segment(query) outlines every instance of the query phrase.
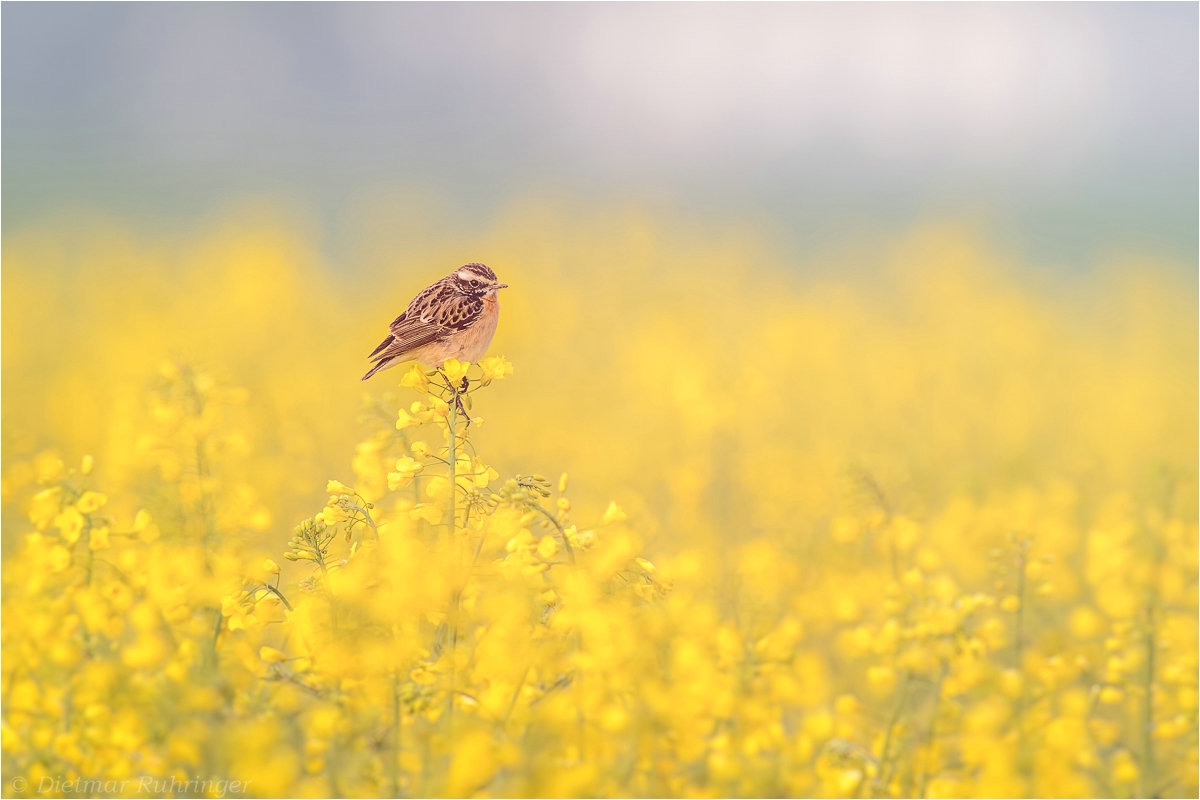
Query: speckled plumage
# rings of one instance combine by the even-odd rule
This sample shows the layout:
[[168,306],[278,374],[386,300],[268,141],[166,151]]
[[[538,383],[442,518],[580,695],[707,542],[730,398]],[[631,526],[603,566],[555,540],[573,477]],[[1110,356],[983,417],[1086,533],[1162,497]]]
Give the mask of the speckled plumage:
[[464,265],[420,292],[390,325],[390,333],[369,356],[374,365],[361,380],[366,380],[377,372],[407,361],[417,361],[435,367],[452,358],[476,363],[485,353],[496,330],[499,315],[498,290],[508,285],[499,282],[492,270],[483,264],[473,263]]

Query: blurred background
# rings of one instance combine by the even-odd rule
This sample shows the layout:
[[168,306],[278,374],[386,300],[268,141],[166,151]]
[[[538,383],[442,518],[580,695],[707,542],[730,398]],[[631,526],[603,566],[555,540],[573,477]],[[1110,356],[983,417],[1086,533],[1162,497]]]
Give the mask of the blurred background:
[[[509,439],[498,457],[504,467],[591,472],[600,494],[658,495],[659,520],[670,518],[667,484],[702,490],[712,476],[695,463],[646,492],[634,470],[750,445],[729,429],[758,403],[734,387],[765,363],[787,377],[761,383],[758,397],[824,474],[863,453],[897,447],[910,479],[923,425],[946,433],[962,457],[1037,461],[1045,451],[1102,451],[1122,429],[1148,451],[1166,443],[1192,454],[1194,431],[1197,226],[1197,10],[1194,4],[125,4],[25,3],[3,9],[4,458],[17,464],[48,448],[93,452],[118,470],[137,400],[161,358],[201,363],[256,396],[256,452],[277,458],[270,494],[276,515],[293,516],[349,457],[365,356],[412,294],[463,261],[484,260],[511,285],[494,351],[516,362],[518,384],[492,394]],[[386,373],[366,389],[393,389],[396,376]],[[615,436],[628,442],[618,459],[606,446]],[[1089,433],[1074,429],[1088,414],[1100,415]],[[931,454],[925,470],[945,474]]]

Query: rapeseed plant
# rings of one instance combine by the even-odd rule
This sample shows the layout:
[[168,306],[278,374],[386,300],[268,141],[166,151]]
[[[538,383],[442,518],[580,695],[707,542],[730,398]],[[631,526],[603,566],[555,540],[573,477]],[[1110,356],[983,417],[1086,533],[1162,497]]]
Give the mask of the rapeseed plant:
[[[803,299],[781,290],[765,313],[747,302],[736,281],[711,270],[728,302],[712,309],[671,281],[667,252],[623,245],[633,271],[662,260],[659,291],[743,337],[722,340],[663,311],[630,316],[608,364],[564,317],[513,365],[500,358],[407,371],[362,406],[360,442],[345,437],[350,420],[298,418],[286,410],[305,404],[332,416],[343,354],[315,322],[302,367],[264,362],[245,392],[222,373],[166,362],[145,393],[71,405],[94,388],[48,372],[44,393],[57,451],[17,442],[12,420],[37,416],[6,393],[6,550],[3,568],[3,773],[27,780],[25,793],[59,797],[90,781],[131,781],[120,794],[136,795],[145,775],[167,795],[217,794],[220,780],[250,796],[1195,796],[1197,789],[1197,541],[1194,437],[1180,413],[1195,397],[1180,390],[1165,305],[1148,289],[1147,317],[1130,316],[1103,346],[1087,326],[1061,331],[1062,314],[953,261],[966,247],[938,237],[913,244],[900,260],[933,264],[897,283],[910,302],[884,314],[866,298],[820,285]],[[253,238],[207,244],[212,312],[223,304],[271,332],[271,317],[337,320],[338,293],[286,268],[288,247]],[[345,473],[313,468],[316,429],[344,443]],[[214,351],[250,352],[269,336],[213,329]],[[550,279],[530,288],[585,316],[590,306]],[[38,298],[15,310],[6,271],[6,348]],[[107,333],[112,352],[147,361],[151,350]],[[32,343],[5,355],[6,375],[36,361]],[[579,253],[622,246],[583,235]],[[689,278],[707,255],[687,250]],[[519,407],[543,429],[513,424]],[[173,312],[180,326],[210,316]],[[585,355],[565,360],[559,338]],[[147,315],[138,330],[167,330]],[[951,387],[918,376],[956,376]]]
[[[1195,782],[1195,609],[1175,578],[1164,582],[1162,570],[1195,567],[1195,532],[1169,507],[1137,512],[1120,494],[1104,502],[1084,553],[1071,548],[1079,498],[1067,489],[953,505],[921,524],[893,510],[872,478],[867,506],[831,521],[824,560],[866,547],[875,565],[810,581],[788,555],[753,546],[743,549],[733,614],[715,606],[702,554],[685,552],[665,570],[641,556],[642,543],[617,505],[583,527],[573,519],[567,480],[520,474],[503,482],[477,451],[471,436],[478,391],[513,373],[506,360],[493,358],[476,367],[452,361],[429,373],[414,366],[400,381],[420,399],[372,401],[365,416],[376,428],[358,450],[350,481],[329,480],[325,508],[297,525],[283,557],[303,569],[290,572],[250,551],[241,533],[256,511],[219,479],[223,459],[236,458],[218,424],[222,404],[240,396],[187,367],[167,364],[151,406],[157,435],[141,447],[158,476],[148,494],[157,508],[123,520],[91,484],[92,458],[73,470],[48,460],[28,509],[33,531],[5,566],[5,766],[56,795],[77,779],[119,781],[150,774],[182,782],[218,775],[262,796],[688,795],[951,796],[1185,793]],[[956,555],[933,546],[949,535],[964,553],[989,553],[977,587],[962,586],[946,568]],[[1079,578],[1105,586],[1105,609],[1056,600],[1055,584]],[[824,654],[827,640],[847,674],[834,676]],[[1151,546],[1134,541],[1141,525]]]

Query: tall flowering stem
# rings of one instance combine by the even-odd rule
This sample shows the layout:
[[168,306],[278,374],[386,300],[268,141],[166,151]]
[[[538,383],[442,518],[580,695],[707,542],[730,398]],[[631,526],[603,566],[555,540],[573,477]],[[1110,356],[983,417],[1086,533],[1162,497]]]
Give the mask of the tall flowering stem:
[[455,537],[457,530],[457,485],[456,478],[457,456],[457,407],[460,398],[458,388],[448,383],[451,399],[448,405],[447,422],[448,456],[447,460],[449,488],[449,529],[451,537]]

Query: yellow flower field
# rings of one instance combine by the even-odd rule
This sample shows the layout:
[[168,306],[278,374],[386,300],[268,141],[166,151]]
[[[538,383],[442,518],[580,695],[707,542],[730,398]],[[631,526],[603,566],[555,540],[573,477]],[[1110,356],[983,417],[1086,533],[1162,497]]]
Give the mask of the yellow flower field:
[[[752,230],[693,228],[632,212],[591,211],[522,205],[474,239],[415,234],[373,229],[354,264],[329,264],[299,218],[250,206],[195,231],[153,236],[105,219],[47,223],[5,237],[3,301],[3,759],[5,796],[446,796],[1181,797],[1197,795],[1197,361],[1195,292],[1178,267],[1132,256],[1052,281],[996,252],[978,233],[944,223],[796,263]],[[460,262],[484,259],[507,284],[498,336],[482,363],[400,367],[360,384],[366,355],[406,297]]]

